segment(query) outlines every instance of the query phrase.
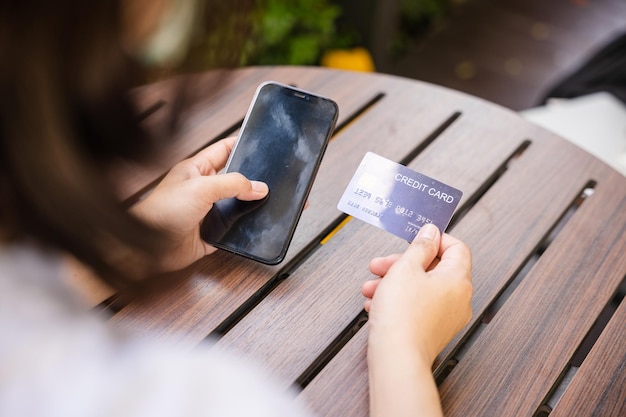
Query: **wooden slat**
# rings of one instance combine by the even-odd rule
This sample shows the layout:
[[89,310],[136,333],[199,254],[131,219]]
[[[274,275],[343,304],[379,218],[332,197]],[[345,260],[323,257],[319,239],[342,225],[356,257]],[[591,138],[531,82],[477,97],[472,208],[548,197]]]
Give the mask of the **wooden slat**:
[[[435,106],[437,98],[427,85],[409,83],[398,78],[381,76],[375,83],[362,75],[337,72],[337,85],[330,85],[335,91],[333,98],[351,96],[353,90],[362,90],[361,98],[370,97],[382,91],[387,95],[330,143],[309,197],[310,204],[300,220],[284,264],[272,267],[263,265],[221,252],[206,258],[181,273],[179,283],[169,290],[131,304],[114,317],[113,321],[143,332],[147,332],[188,344],[198,343],[237,308],[250,297],[295,256],[314,240],[340,216],[335,205],[364,153],[352,151],[359,148],[373,150],[394,159],[399,159],[428,136],[431,131],[450,116],[450,109],[446,106]],[[407,102],[406,112],[397,112],[397,102]],[[220,280],[216,282],[209,276],[219,276]],[[297,72],[289,77],[297,78]],[[311,88],[305,83],[302,88]]]
[[369,387],[367,363],[367,348],[368,326],[367,322],[333,359],[302,392],[299,397],[316,415],[328,417],[365,417],[369,415]]
[[[339,123],[376,93],[377,83],[369,83],[365,80],[353,80],[349,73],[336,72],[330,76],[319,69],[311,68],[306,71],[299,71],[295,68],[283,67],[241,68],[220,81],[226,85],[215,86],[215,74],[211,73],[193,76],[187,87],[195,96],[191,98],[192,106],[185,110],[177,136],[169,142],[161,144],[158,152],[142,165],[118,165],[112,174],[118,184],[120,197],[126,198],[136,193],[168,171],[174,164],[194,153],[244,117],[257,86],[263,81],[272,80],[295,85],[334,98],[340,105]],[[148,126],[151,119],[163,119],[167,117],[171,104],[172,89],[176,89],[179,85],[175,79],[140,88],[136,94],[141,107],[145,108],[161,100],[166,101],[165,105],[148,118]],[[163,120],[156,120],[157,125]],[[213,90],[217,90],[217,94],[213,94]]]
[[[240,323],[219,342],[221,346],[237,350],[267,365],[287,383],[293,382],[361,310],[363,300],[359,290],[361,283],[370,278],[367,272],[367,264],[371,258],[385,254],[401,252],[406,248],[406,243],[364,223],[351,221]],[[473,114],[472,107],[468,105],[460,119],[409,166],[447,181],[463,190],[468,198],[478,191],[523,141],[493,128],[492,123],[496,125],[502,121],[491,121],[491,113]],[[546,221],[555,222],[571,201],[578,188],[568,196],[566,188],[561,191],[566,197],[560,199],[561,209],[546,214]],[[543,236],[546,225],[540,223],[535,230],[535,241],[526,249],[529,253]],[[470,140],[472,136],[480,137],[485,146],[478,147]],[[501,109],[493,108],[508,123],[514,123],[517,118],[509,120]],[[366,125],[364,134],[372,131]],[[502,219],[509,216],[501,212]],[[446,155],[442,159],[434,155]]]
[[[185,114],[180,128],[180,136],[165,144],[150,164],[119,164],[112,174],[119,186],[118,193],[123,200],[133,196],[164,174],[173,165],[196,151],[229,127],[243,118],[258,84],[269,79],[295,85],[331,97],[339,103],[340,111],[338,126],[343,124],[374,98],[390,87],[384,78],[372,81],[362,76],[357,78],[352,73],[337,71],[330,73],[315,68],[271,67],[241,69],[226,77],[227,85],[220,89],[218,98],[213,97],[208,90],[215,87],[214,73],[200,75],[191,85],[196,86],[195,95],[207,95],[207,99],[192,100],[194,104]],[[217,260],[200,263],[181,273],[180,277],[193,276],[214,270],[214,262],[231,264],[233,273],[242,273],[240,267],[253,269],[252,273],[243,271],[246,275],[260,273],[261,280],[257,281],[246,279],[245,291],[238,282],[232,285],[245,292],[244,298],[234,298],[241,302],[251,295],[276,272],[278,268],[263,268],[258,271],[252,263],[240,263],[238,258],[220,255]],[[142,108],[146,108],[160,100],[170,101],[171,90],[178,87],[176,80],[159,83],[142,88],[136,94]],[[74,282],[80,293],[86,293],[90,303],[100,302],[113,293],[110,289],[94,292],[91,277],[79,271],[72,274],[80,276]],[[313,227],[327,227],[330,220],[328,216],[312,208],[305,213],[306,219],[301,220],[299,229]],[[304,247],[315,234],[302,233],[298,230],[294,238],[294,243],[287,260]],[[448,115],[446,110],[443,114],[432,112],[424,113],[434,120],[444,120]],[[150,118],[167,118],[168,106],[154,113]],[[426,136],[425,127],[414,132]],[[319,193],[314,189],[311,194],[312,202]],[[307,221],[314,222],[312,227]],[[163,121],[157,120],[157,125]],[[324,177],[322,172],[318,177]],[[336,145],[330,144],[331,149]]]
[[[194,108],[190,109],[181,123],[177,136],[159,144],[159,151],[140,164],[117,164],[111,173],[118,186],[118,193],[122,199],[126,199],[141,190],[169,170],[174,164],[183,159],[204,145],[243,117],[252,96],[256,84],[264,80],[269,69],[256,72],[246,71],[236,72],[227,79],[221,93],[219,102],[209,100],[214,97],[208,89],[212,87],[216,89],[214,74],[199,75],[190,82],[190,89],[200,96],[205,93],[207,99],[197,98]],[[146,119],[147,126],[156,125],[155,130],[164,129],[160,126],[168,117],[175,90],[179,85],[176,78],[140,88],[135,93],[139,108],[147,108],[160,101],[164,101],[164,105]],[[225,107],[220,104],[225,102],[229,104]],[[201,123],[204,115],[205,123]],[[210,114],[210,120],[206,119]]]
[[451,232],[472,247],[474,285],[473,306],[474,317],[470,323],[441,354],[436,362],[437,372],[442,370],[438,367],[446,361],[456,344],[466,337],[467,331],[477,325],[484,313],[533,254],[559,220],[593,177],[593,167],[601,164],[580,149],[545,131],[529,125],[517,133],[530,139],[532,143],[520,158],[512,163],[508,171]]
[[[469,329],[476,325],[482,315],[544,238],[548,231],[558,220],[585,185],[591,174],[587,161],[594,165],[594,160],[578,149],[526,123],[516,132],[521,137],[531,138],[533,142],[519,160],[513,161],[509,170],[482,198],[451,232],[467,242],[473,250],[473,269],[474,289],[473,306],[474,316],[472,321],[438,358],[437,365],[442,366]],[[307,388],[304,394],[313,406],[323,406],[319,399],[340,387],[334,383],[352,385],[334,376],[344,373],[357,366],[362,358],[341,352],[337,359],[329,364],[330,371],[323,373],[332,380],[320,379]],[[367,403],[367,396],[347,398],[345,406],[336,415],[365,407]],[[479,138],[488,143],[490,135],[483,135],[476,126],[464,126],[461,120],[457,128],[469,138]],[[561,159],[555,162],[551,155],[560,150]],[[492,140],[500,139],[497,130],[492,133]],[[359,384],[367,376],[362,374],[361,379],[355,378],[355,384]],[[488,154],[483,152],[483,158],[488,158]],[[472,155],[466,156],[471,161]],[[469,143],[477,143],[469,139]]]
[[[596,174],[600,175],[595,192],[575,214],[476,341],[440,387],[446,416],[477,415],[491,410],[503,415],[532,415],[546,397],[601,311],[612,296],[626,272],[626,187],[619,187],[624,181],[623,177],[603,165]],[[530,204],[525,209],[532,210],[535,218],[542,212]],[[509,395],[513,391],[520,395]],[[552,197],[551,193],[543,198]]]
[[550,415],[551,417],[586,416],[626,416],[626,301],[622,301],[620,305],[576,374],[574,378]]
[[[596,181],[595,191],[571,217],[485,329],[464,350],[462,358],[440,387],[446,415],[532,415],[548,396],[579,345],[626,273],[626,179],[589,154],[502,108],[442,88],[389,76],[288,68],[277,81],[304,80],[300,86],[338,99],[341,108],[358,108],[381,91],[385,96],[332,140],[284,265],[266,266],[224,253],[205,258],[178,275],[169,289],[129,304],[112,321],[190,347],[196,345],[235,311],[252,300],[259,303],[218,342],[264,364],[288,386],[305,371],[361,311],[360,283],[369,278],[367,263],[371,257],[404,250],[407,243],[354,219],[306,259],[299,260],[341,216],[335,205],[366,150],[400,161],[430,141],[429,135],[457,111],[461,115],[408,165],[413,168],[464,190],[463,206],[473,204],[451,231],[474,249],[474,319],[438,358],[436,373],[454,355],[484,314],[529,259],[589,182]],[[306,388],[301,395],[319,415],[354,416],[367,414],[366,323]],[[625,346],[613,347],[623,337],[624,303],[577,375],[559,405],[565,413],[577,406],[569,399],[583,394],[587,374],[596,379],[599,389],[588,397],[612,413],[623,409],[619,388],[610,389],[604,398],[600,388],[623,382],[623,370],[606,358],[612,348],[620,361]],[[254,296],[274,275],[289,271],[290,276],[262,299]],[[211,113],[201,109],[189,114],[198,135],[205,131]],[[508,158],[528,139],[532,144],[497,178]],[[221,110],[227,114],[231,105],[237,108],[238,98]],[[622,334],[606,333],[622,324]],[[609,372],[594,371],[608,365]]]

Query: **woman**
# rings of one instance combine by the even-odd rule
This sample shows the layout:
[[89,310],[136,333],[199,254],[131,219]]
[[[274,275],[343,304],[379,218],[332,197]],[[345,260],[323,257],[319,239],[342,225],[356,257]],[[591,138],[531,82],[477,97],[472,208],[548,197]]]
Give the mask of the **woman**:
[[[227,138],[174,167],[149,197],[128,211],[121,206],[105,173],[112,162],[119,159],[135,160],[155,140],[140,128],[138,113],[128,98],[129,90],[144,79],[149,65],[183,61],[181,50],[210,49],[211,64],[228,64],[246,34],[231,25],[249,27],[248,12],[254,6],[252,1],[198,3],[192,0],[105,0],[86,2],[79,0],[0,0],[0,332],[0,415],[23,416],[150,415],[246,415],[291,416],[308,415],[305,409],[272,385],[254,366],[214,349],[190,353],[116,332],[84,308],[63,280],[63,254],[71,254],[93,268],[101,278],[121,291],[141,291],[143,281],[156,274],[181,268],[216,250],[200,240],[198,225],[216,200],[232,197],[248,200],[262,199],[268,192],[267,186],[236,173],[218,174],[235,142]],[[369,361],[371,416],[442,415],[431,367],[436,355],[471,318],[471,262],[469,250],[463,243],[430,227],[424,227],[405,253],[371,260],[370,269],[377,278],[364,284],[365,308],[370,314]],[[191,24],[201,15],[205,25]]]

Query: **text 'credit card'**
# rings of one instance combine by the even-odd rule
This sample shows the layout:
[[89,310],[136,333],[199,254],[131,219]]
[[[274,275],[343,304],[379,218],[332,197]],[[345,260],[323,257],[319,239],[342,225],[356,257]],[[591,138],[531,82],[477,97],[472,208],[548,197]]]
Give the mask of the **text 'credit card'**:
[[410,242],[424,224],[431,223],[435,224],[443,234],[464,193],[459,190],[374,153],[368,152],[363,159],[336,207],[345,213],[396,235]]

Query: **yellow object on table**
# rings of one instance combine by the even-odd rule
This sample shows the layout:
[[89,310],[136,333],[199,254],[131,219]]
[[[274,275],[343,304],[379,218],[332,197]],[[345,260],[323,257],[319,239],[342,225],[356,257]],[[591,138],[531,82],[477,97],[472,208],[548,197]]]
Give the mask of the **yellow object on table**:
[[368,50],[362,47],[357,47],[352,49],[342,49],[330,50],[323,54],[321,61],[322,66],[330,68],[356,71],[367,72],[375,72],[375,66],[372,58]]

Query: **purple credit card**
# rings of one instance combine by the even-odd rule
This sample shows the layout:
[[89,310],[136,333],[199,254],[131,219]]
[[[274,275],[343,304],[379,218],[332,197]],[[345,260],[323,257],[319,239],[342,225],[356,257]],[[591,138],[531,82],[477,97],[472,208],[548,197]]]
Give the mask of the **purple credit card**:
[[463,193],[459,190],[374,153],[368,152],[363,159],[336,207],[345,213],[389,232],[411,242],[423,224],[434,223],[443,234],[448,225]]

